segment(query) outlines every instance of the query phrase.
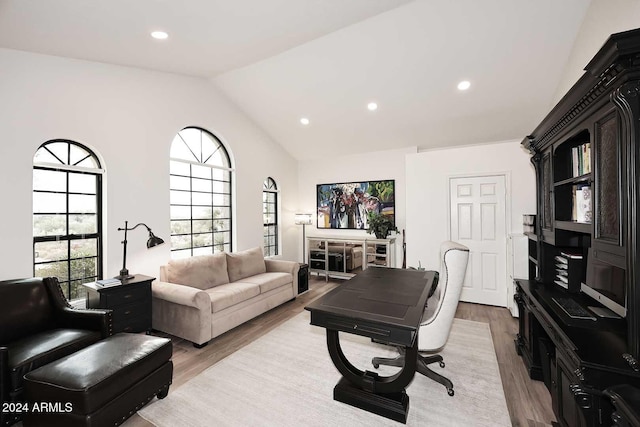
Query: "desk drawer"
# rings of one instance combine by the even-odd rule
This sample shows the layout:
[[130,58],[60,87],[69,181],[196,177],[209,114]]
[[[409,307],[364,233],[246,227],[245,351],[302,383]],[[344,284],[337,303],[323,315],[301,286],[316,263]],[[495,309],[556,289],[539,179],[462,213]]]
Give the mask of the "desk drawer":
[[120,305],[129,304],[137,301],[146,299],[150,300],[150,283],[145,283],[145,284],[133,286],[122,286],[123,289],[118,289],[103,296],[106,303],[106,307],[111,308],[115,308]]

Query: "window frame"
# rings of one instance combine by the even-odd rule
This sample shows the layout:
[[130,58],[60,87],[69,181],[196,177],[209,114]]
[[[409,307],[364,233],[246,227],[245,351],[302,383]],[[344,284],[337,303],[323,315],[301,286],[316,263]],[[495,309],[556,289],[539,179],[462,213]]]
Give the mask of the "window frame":
[[[67,274],[65,278],[57,277],[65,297],[70,301],[76,301],[84,299],[86,292],[83,288],[76,288],[78,296],[72,299],[72,287],[74,282],[81,281],[80,285],[102,279],[104,270],[103,227],[103,176],[105,172],[98,156],[94,151],[85,145],[75,141],[66,139],[53,139],[41,144],[34,155],[32,171],[43,170],[65,173],[65,191],[53,190],[34,190],[35,182],[32,186],[32,198],[36,193],[59,194],[65,194],[65,212],[36,212],[32,205],[32,250],[33,260],[32,265],[34,277],[42,277],[37,275],[37,266],[65,262]],[[37,215],[64,215],[65,221],[65,234],[35,236],[35,223]],[[65,259],[59,259],[37,262],[36,257],[38,243],[55,242],[66,242],[66,255]],[[94,215],[96,219],[96,232],[79,234],[70,233],[71,215]],[[73,164],[66,163],[45,146],[55,143],[62,143],[67,144],[67,159],[71,159],[71,147],[75,146],[85,151],[88,155]],[[95,194],[69,190],[70,174],[90,175],[95,177]],[[92,214],[84,212],[70,212],[70,197],[75,195],[89,195],[95,197],[96,212]],[[93,258],[97,261],[95,275],[78,278],[73,277],[72,265],[74,261]],[[72,242],[77,241],[96,239],[96,255],[77,258],[72,258]],[[41,149],[45,149],[60,162],[59,163],[35,161],[36,156]],[[76,165],[88,158],[92,159],[98,167],[90,168]]]
[[[170,194],[170,212],[171,258],[183,257],[186,253],[189,257],[207,253],[202,248],[211,248],[211,254],[227,250],[232,251],[234,242],[233,235],[234,220],[233,201],[234,169],[229,151],[220,138],[205,129],[193,126],[184,128],[174,136],[171,146],[171,150],[176,142],[181,140],[189,150],[194,159],[189,159],[169,156],[170,166],[169,174],[170,178],[169,190]],[[200,148],[198,153],[194,152],[181,133],[185,131],[197,130],[200,134]],[[216,145],[214,150],[206,159],[204,158],[203,135],[207,135]],[[194,194],[211,195],[211,205],[194,204]],[[194,218],[194,209],[210,207],[212,216],[208,218]],[[211,220],[211,231],[199,232],[194,232],[194,224]],[[188,166],[189,170],[188,174],[180,174],[172,171],[172,161]],[[173,187],[172,178],[189,179],[189,189]],[[224,165],[207,163],[217,152],[221,152],[228,166]],[[196,246],[194,241],[198,236],[211,234],[211,244]],[[211,183],[211,191],[194,190],[193,183],[202,181]],[[189,212],[188,218],[173,217],[173,208],[188,208]],[[194,167],[209,167],[210,177],[194,176]],[[176,203],[171,200],[174,193],[188,195],[189,203]],[[188,232],[178,233],[174,232],[174,223],[188,223]],[[229,215],[222,218],[213,216],[216,208],[227,209]],[[174,238],[187,237],[188,245],[176,247]],[[216,230],[216,221],[227,221],[229,228],[222,230]],[[214,176],[216,170],[228,173],[228,180],[218,179]],[[214,204],[215,196],[228,199],[228,204]],[[228,242],[226,238],[222,243],[215,243],[216,235],[224,235],[225,232],[228,236]],[[217,182],[223,187],[228,186],[228,191],[215,191],[214,186]]]
[[[263,251],[265,257],[274,257],[280,255],[280,250],[279,245],[280,241],[279,234],[280,229],[279,224],[279,215],[278,211],[279,207],[279,190],[276,182],[272,177],[268,177],[263,183],[263,224]],[[273,214],[275,219],[274,222],[267,222],[266,220],[268,213],[274,213]],[[267,244],[268,238],[273,236],[275,241],[272,245]],[[269,202],[265,196],[266,195],[273,195],[273,202]],[[270,233],[270,227],[274,227],[274,232]],[[273,208],[272,212],[268,208],[271,204]],[[272,254],[271,247],[274,251]]]

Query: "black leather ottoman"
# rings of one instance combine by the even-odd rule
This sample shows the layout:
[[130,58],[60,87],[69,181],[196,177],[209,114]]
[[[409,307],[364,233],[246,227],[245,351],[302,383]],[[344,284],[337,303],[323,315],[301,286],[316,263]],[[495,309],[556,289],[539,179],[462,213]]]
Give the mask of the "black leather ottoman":
[[118,426],[155,396],[165,398],[172,380],[173,367],[172,360],[172,345],[169,339],[136,334],[121,333],[110,337],[75,353],[25,374],[25,396],[29,407],[23,418],[23,426]]

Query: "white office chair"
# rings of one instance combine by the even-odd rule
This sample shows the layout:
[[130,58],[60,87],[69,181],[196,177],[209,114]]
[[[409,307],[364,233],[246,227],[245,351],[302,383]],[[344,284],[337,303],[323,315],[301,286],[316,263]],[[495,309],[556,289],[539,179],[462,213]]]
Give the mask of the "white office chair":
[[[440,250],[441,262],[438,287],[428,301],[418,333],[418,350],[431,355],[418,355],[417,372],[422,374],[444,385],[449,395],[454,396],[453,384],[449,379],[429,369],[428,364],[438,362],[441,367],[445,366],[442,356],[437,354],[445,345],[449,335],[460,296],[465,275],[469,256],[469,250],[466,246],[450,241],[446,241],[441,244]],[[373,358],[372,363],[376,369],[381,365],[404,367],[404,353],[395,358]]]

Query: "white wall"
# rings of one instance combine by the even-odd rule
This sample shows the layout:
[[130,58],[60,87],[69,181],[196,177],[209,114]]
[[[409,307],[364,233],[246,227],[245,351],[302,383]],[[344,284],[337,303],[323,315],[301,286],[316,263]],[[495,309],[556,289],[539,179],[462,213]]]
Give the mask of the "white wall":
[[418,260],[424,268],[439,270],[439,247],[441,242],[450,238],[449,225],[449,178],[456,176],[469,176],[487,174],[507,174],[507,191],[511,198],[511,202],[507,209],[510,214],[506,221],[510,222],[510,233],[522,233],[522,215],[536,213],[535,200],[535,174],[528,152],[522,148],[519,141],[422,152],[407,156],[406,180],[407,184],[407,214],[406,218],[407,266],[418,266]]
[[[313,225],[306,227],[307,235],[338,237],[375,237],[362,230],[342,230],[316,229],[316,185],[320,184],[395,179],[395,213],[396,225],[400,232],[406,227],[407,198],[406,193],[406,155],[417,153],[417,148],[413,147],[394,150],[380,151],[348,156],[341,156],[338,152],[330,156],[326,153],[321,153],[321,147],[314,147],[318,155],[318,159],[312,160],[300,161],[298,167],[299,187],[299,206],[300,212],[314,213]],[[398,234],[396,244],[396,266],[400,267],[402,263],[401,234]],[[299,247],[298,257],[302,261],[302,231],[300,225],[298,237]]]
[[560,100],[573,85],[584,73],[584,68],[602,46],[611,34],[634,29],[640,27],[640,0],[592,0],[574,44],[555,95],[555,103]]
[[[169,148],[174,135],[186,126],[199,126],[212,132],[224,142],[233,154],[236,168],[235,196],[234,249],[239,250],[262,245],[262,184],[267,176],[274,177],[280,189],[283,229],[283,259],[295,259],[298,246],[297,228],[293,224],[293,213],[297,209],[297,162],[254,124],[206,80],[144,70],[0,49],[0,191],[3,201],[0,211],[1,236],[0,255],[0,280],[32,276],[32,159],[38,146],[48,140],[58,138],[70,139],[86,145],[99,153],[107,171],[105,183],[105,234],[106,276],[115,276],[121,267],[122,249],[120,242],[124,236],[116,230],[127,220],[133,223],[144,222],[168,242],[170,234],[169,213]],[[147,233],[140,229],[129,233],[128,268],[133,273],[141,273],[157,277],[159,265],[170,259],[170,244],[146,250]]]

